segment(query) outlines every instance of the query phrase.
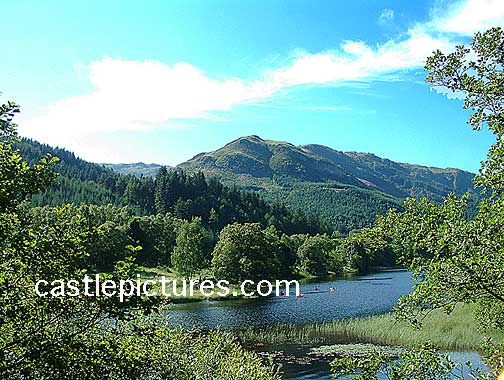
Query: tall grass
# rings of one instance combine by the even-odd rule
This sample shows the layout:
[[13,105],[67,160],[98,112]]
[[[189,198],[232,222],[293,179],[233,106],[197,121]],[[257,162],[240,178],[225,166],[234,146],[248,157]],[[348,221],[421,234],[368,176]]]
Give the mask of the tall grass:
[[332,341],[342,341],[365,342],[388,345],[393,345],[411,348],[429,340],[443,350],[454,350],[458,351],[471,350],[478,350],[485,336],[490,336],[500,342],[504,342],[504,335],[500,332],[493,330],[482,333],[478,329],[478,324],[474,317],[474,307],[459,305],[449,316],[438,309],[429,314],[424,321],[421,329],[416,329],[406,322],[396,321],[392,314],[336,321],[327,323],[298,325],[292,324],[279,324],[261,328],[252,328],[240,330],[236,332],[239,338],[246,342],[253,343],[269,343],[273,344],[290,343],[305,344]]

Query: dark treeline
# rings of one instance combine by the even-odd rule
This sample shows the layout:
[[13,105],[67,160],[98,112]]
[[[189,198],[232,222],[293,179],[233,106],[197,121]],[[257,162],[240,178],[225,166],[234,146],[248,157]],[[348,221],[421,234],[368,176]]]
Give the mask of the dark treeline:
[[[162,168],[152,183],[154,205],[155,212],[163,214],[169,212],[181,219],[189,220],[195,216],[201,217],[204,224],[208,226],[214,231],[219,231],[225,226],[232,223],[256,222],[264,226],[274,226],[286,234],[306,233],[311,234],[329,232],[329,228],[316,217],[311,215],[307,217],[299,210],[292,212],[286,207],[278,203],[268,203],[257,194],[223,186],[218,180],[211,178],[207,180],[201,172],[190,176],[180,171],[168,171]],[[132,204],[137,204],[142,197],[142,192],[146,190],[140,186],[137,192],[139,200],[132,199]]]
[[179,219],[190,220],[194,217],[200,217],[204,225],[216,233],[230,223],[257,222],[263,227],[272,226],[287,234],[305,233],[313,235],[319,233],[329,233],[331,228],[311,214],[307,216],[300,210],[292,211],[280,203],[270,203],[261,198],[258,194],[224,186],[217,180],[212,178],[208,179],[201,173],[190,175],[178,170],[160,169],[156,177],[139,177],[119,174],[106,167],[77,158],[74,154],[64,149],[56,148],[23,138],[16,146],[29,163],[35,162],[48,153],[60,159],[52,168],[60,174],[56,183],[48,189],[32,198],[32,205],[37,206],[53,206],[69,203],[77,205],[87,204],[125,206],[131,206],[140,215],[149,215],[170,213]]

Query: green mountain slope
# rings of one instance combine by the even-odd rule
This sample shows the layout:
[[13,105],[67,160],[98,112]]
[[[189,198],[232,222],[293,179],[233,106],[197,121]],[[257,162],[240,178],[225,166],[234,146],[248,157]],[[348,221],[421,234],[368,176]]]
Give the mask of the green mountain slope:
[[315,213],[331,221],[334,226],[343,231],[364,226],[372,222],[377,214],[381,214],[391,207],[399,207],[403,198],[410,197],[427,197],[438,201],[451,192],[460,194],[473,189],[473,174],[459,169],[442,169],[394,162],[368,153],[342,152],[320,145],[310,145],[298,146],[285,142],[264,140],[257,136],[248,136],[239,138],[212,152],[200,154],[177,167],[189,171],[201,171],[208,175],[217,177],[225,183],[261,192],[268,198],[284,201],[289,206],[302,209],[306,212]]
[[56,183],[42,193],[36,194],[32,199],[32,203],[38,206],[47,205],[56,206],[64,203],[85,204],[89,203],[96,204],[104,204],[125,205],[124,190],[129,179],[127,176],[122,176],[111,169],[98,164],[88,162],[77,157],[73,153],[61,148],[54,147],[29,139],[22,139],[16,146],[20,151],[21,155],[32,165],[48,153],[60,159],[52,168],[59,173]]

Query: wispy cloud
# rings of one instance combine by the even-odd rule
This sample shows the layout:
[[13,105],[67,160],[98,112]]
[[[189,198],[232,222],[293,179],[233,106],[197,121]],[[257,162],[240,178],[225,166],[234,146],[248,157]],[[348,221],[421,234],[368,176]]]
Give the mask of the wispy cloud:
[[449,49],[451,45],[450,40],[443,38],[435,38],[419,28],[414,28],[407,33],[407,38],[399,41],[390,40],[379,46],[372,47],[361,41],[347,41],[343,43],[338,51],[314,54],[301,54],[287,67],[275,70],[270,73],[268,80],[277,86],[284,87],[290,87],[307,84],[324,84],[349,81],[375,80],[387,74],[393,73],[401,70],[414,68],[422,66],[426,58],[434,49]]
[[[244,104],[253,100],[266,99],[277,91],[271,84],[263,81],[250,82],[235,78],[222,81],[211,79],[200,70],[189,63],[180,63],[170,66],[157,61],[134,61],[105,58],[89,65],[87,69],[89,81],[93,88],[92,92],[85,95],[71,97],[49,105],[44,114],[20,122],[20,133],[46,143],[63,146],[78,152],[86,151],[82,154],[86,157],[93,156],[94,142],[99,141],[100,134],[117,131],[141,131],[161,128],[180,127],[179,119],[215,118],[215,111],[226,111],[238,104]],[[88,142],[86,147],[82,146],[84,141]]]
[[388,8],[384,9],[383,9],[378,18],[377,23],[380,25],[386,25],[392,23],[394,19],[394,11],[391,9],[386,9]]
[[433,19],[428,26],[442,32],[449,32],[469,36],[478,31],[482,31],[494,26],[504,26],[504,1],[500,0],[466,0],[464,1],[459,1],[449,6],[448,9],[442,8],[436,8],[432,9]]
[[[93,89],[90,93],[65,99],[48,106],[44,114],[21,122],[21,133],[48,143],[65,146],[78,152],[83,151],[82,141],[89,141],[88,148],[91,152],[100,133],[125,130],[134,131],[170,127],[178,119],[207,118],[217,111],[227,111],[238,105],[264,103],[293,92],[297,86],[330,86],[356,84],[378,80],[397,80],[404,71],[422,68],[426,57],[435,49],[448,50],[464,36],[493,25],[504,25],[504,0],[468,0],[451,6],[443,12],[435,8],[430,22],[415,25],[403,35],[376,45],[370,45],[362,41],[345,41],[338,47],[330,51],[315,53],[298,51],[285,66],[270,69],[261,77],[253,81],[236,78],[225,80],[215,80],[200,69],[186,62],[169,65],[153,60],[139,61],[105,58],[78,69],[81,76],[85,75]],[[384,9],[379,19],[393,20],[393,10]],[[318,111],[341,111],[343,106],[319,106]]]

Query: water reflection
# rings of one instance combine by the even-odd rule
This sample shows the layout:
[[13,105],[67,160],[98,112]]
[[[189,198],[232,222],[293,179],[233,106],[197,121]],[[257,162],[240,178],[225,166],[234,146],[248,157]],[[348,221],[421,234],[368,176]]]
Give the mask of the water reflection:
[[[315,323],[388,312],[392,309],[400,296],[408,293],[412,287],[411,273],[404,271],[388,271],[365,276],[359,276],[349,279],[338,279],[317,283],[301,284],[301,292],[306,295],[299,299],[292,295],[288,297],[277,297],[235,301],[223,301],[203,302],[174,306],[170,316],[172,323],[194,328],[213,328],[217,327],[232,328],[255,326],[263,326],[278,323]],[[334,294],[328,290],[332,287],[336,288]]]

